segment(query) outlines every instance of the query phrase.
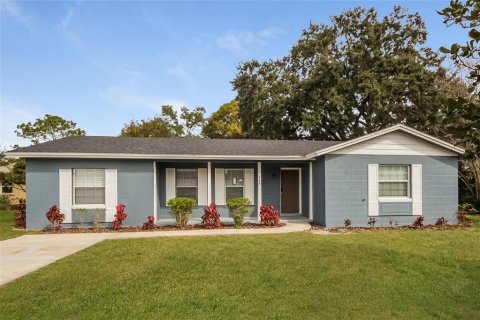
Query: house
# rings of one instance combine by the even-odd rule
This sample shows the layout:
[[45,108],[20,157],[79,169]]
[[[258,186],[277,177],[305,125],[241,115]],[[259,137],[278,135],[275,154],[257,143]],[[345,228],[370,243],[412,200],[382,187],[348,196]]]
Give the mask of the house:
[[[26,196],[25,187],[24,185],[10,184],[5,182],[0,179],[0,195],[8,195],[10,200],[11,205],[15,205],[19,204],[19,200],[21,199],[25,199]],[[0,169],[0,173],[6,173],[10,172],[11,169],[7,166],[1,166]]]
[[229,215],[225,200],[235,197],[247,197],[253,202],[251,216],[257,218],[260,204],[273,204],[284,217],[301,216],[328,227],[342,226],[345,219],[350,219],[353,226],[366,226],[371,216],[377,220],[377,225],[410,224],[419,216],[424,216],[426,223],[433,223],[437,217],[445,217],[450,221],[454,220],[458,200],[457,181],[457,160],[463,149],[403,125],[397,125],[348,141],[300,141],[173,138],[71,137],[18,149],[8,152],[8,156],[26,157],[27,205],[27,228],[42,228],[48,224],[44,214],[52,204],[58,204],[66,217],[65,225],[77,223],[82,209],[99,211],[101,221],[108,222],[113,221],[117,202],[125,204],[129,215],[126,225],[141,225],[150,214],[158,219],[169,218],[168,200],[175,197],[191,197],[197,200],[198,206],[193,213],[193,217],[201,217],[204,207],[211,203],[217,204],[223,217]]

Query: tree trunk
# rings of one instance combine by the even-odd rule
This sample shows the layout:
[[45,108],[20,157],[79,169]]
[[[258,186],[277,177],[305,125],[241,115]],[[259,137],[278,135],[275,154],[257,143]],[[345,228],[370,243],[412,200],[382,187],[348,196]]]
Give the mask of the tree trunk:
[[475,186],[476,198],[478,200],[480,200],[480,159],[476,158],[476,159],[471,161],[472,165],[471,166],[473,174]]

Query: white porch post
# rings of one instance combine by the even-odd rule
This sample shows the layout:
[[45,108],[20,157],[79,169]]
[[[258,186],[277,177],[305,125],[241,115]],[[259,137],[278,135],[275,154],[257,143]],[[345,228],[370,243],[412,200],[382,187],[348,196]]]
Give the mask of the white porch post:
[[313,163],[311,162],[309,162],[309,219],[312,220],[313,220]]
[[156,222],[157,220],[157,207],[158,209],[157,199],[158,195],[157,190],[157,176],[156,165],[156,161],[153,161],[153,188],[154,206],[154,217]]
[[260,220],[260,207],[262,204],[262,183],[261,166],[261,162],[257,162],[257,181],[258,185],[257,192],[257,218],[259,222]]
[[212,202],[212,184],[211,177],[212,179],[211,166],[211,161],[207,162],[207,201],[209,206]]

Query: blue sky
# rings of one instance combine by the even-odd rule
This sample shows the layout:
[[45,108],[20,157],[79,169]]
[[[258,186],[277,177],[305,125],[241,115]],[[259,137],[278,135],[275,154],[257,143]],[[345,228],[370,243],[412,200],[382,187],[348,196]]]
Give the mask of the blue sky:
[[311,2],[166,2],[154,1],[144,2],[98,1],[1,1],[0,44],[0,143],[3,147],[18,143],[24,145],[29,143],[12,133],[18,123],[33,121],[47,113],[58,115],[75,122],[90,135],[118,135],[124,123],[134,119],[144,119],[154,116],[164,104],[193,107],[204,106],[209,114],[235,96],[230,83],[236,73],[236,65],[242,61],[253,59],[262,60],[284,56],[310,22],[329,23],[329,17],[356,6],[376,7],[380,15],[388,14],[394,5],[401,5],[413,12],[418,11],[425,20],[429,34],[428,45],[435,49],[453,42],[465,41],[467,33],[457,28],[446,28],[436,11],[448,6],[448,1],[423,1]]

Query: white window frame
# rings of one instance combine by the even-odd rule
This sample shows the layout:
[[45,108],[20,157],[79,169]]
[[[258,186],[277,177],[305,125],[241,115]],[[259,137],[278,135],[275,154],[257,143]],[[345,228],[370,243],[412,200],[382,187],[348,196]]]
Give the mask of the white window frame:
[[[0,182],[0,194],[12,195],[14,190],[13,184],[1,184]],[[4,192],[3,189],[5,187],[10,187],[11,191],[12,192]]]
[[[225,201],[228,201],[227,196],[227,188],[231,187],[240,188],[241,186],[242,190],[242,198],[245,198],[245,168],[225,168],[224,171],[224,179],[225,197]],[[226,176],[228,170],[233,171],[242,171],[242,185],[227,185]]]
[[[198,168],[175,168],[175,197],[178,197],[178,188],[195,188],[196,192],[196,196],[195,200],[198,204],[198,182],[199,184],[198,177]],[[196,173],[197,180],[197,184],[194,186],[178,186],[177,183],[178,171],[180,170],[184,170],[195,171]]]
[[[106,185],[106,173],[105,175],[106,169],[104,168],[77,168],[72,170],[72,191],[73,195],[72,200],[72,209],[106,209],[106,200],[107,196],[106,194],[107,190]],[[102,170],[104,174],[104,184],[103,188],[105,189],[104,193],[105,193],[104,203],[102,204],[76,204],[76,187],[77,189],[76,182],[76,176],[75,174],[77,170]],[[90,187],[94,188],[98,188],[95,186],[91,186]],[[88,188],[90,186],[83,186]]]
[[[412,202],[411,189],[411,185],[412,181],[411,176],[411,166],[407,164],[379,164],[378,167],[378,202]],[[407,180],[380,180],[380,168],[383,166],[400,166],[407,167],[407,172],[408,176]],[[407,196],[380,196],[380,185],[383,181],[383,183],[394,182],[407,183]]]

